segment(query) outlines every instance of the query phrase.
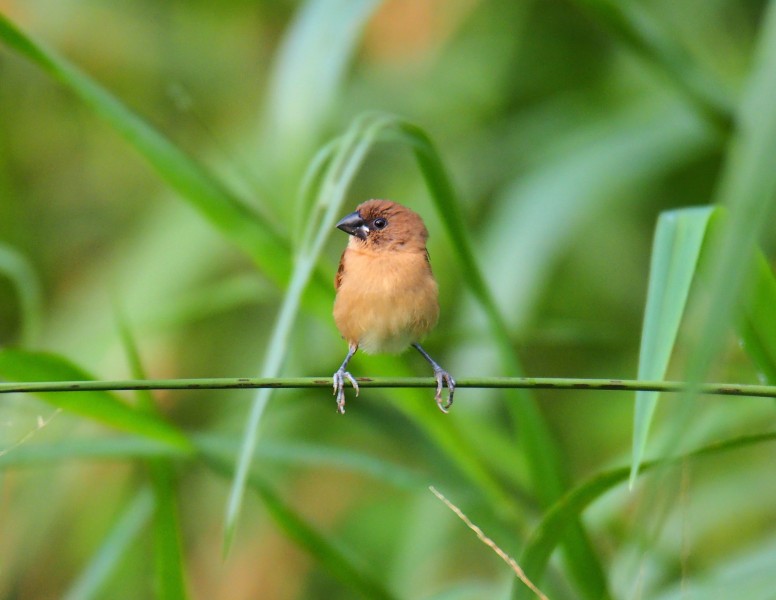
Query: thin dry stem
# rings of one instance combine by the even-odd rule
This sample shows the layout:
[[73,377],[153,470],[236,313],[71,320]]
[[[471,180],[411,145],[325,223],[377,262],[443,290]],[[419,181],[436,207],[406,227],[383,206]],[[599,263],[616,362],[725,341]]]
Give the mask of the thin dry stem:
[[62,408],[58,408],[50,415],[44,419],[44,417],[39,415],[37,419],[36,427],[27,432],[18,440],[9,446],[0,450],[0,458],[13,451],[27,442],[36,434],[50,423],[58,414],[62,412]]
[[477,536],[480,540],[494,551],[502,560],[508,564],[515,573],[518,578],[542,600],[549,600],[547,596],[537,588],[524,572],[514,559],[507,554],[476,525],[455,505],[451,502],[433,486],[429,486],[430,491],[461,519]]

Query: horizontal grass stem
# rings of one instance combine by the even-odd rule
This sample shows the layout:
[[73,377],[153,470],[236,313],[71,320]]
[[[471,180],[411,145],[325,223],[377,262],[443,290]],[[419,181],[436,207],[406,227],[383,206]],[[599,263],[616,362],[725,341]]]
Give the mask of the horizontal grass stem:
[[[649,391],[675,393],[693,390],[701,394],[776,398],[776,386],[732,383],[707,383],[692,387],[688,382],[609,379],[554,378],[497,377],[463,378],[456,381],[456,388],[545,389],[563,390],[628,391]],[[291,389],[332,387],[331,377],[286,377],[282,378],[220,378],[141,380],[34,382],[12,382],[0,383],[0,394],[12,393],[142,390],[199,390],[281,388]],[[357,381],[360,387],[371,388],[434,388],[437,384],[433,377],[372,378],[358,377]]]

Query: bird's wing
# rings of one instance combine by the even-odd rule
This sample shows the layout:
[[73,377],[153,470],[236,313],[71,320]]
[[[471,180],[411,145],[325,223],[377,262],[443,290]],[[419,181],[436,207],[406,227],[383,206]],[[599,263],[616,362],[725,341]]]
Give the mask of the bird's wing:
[[345,269],[344,264],[344,259],[347,249],[342,253],[337,271],[334,282],[335,287],[335,291],[339,290],[344,273]]

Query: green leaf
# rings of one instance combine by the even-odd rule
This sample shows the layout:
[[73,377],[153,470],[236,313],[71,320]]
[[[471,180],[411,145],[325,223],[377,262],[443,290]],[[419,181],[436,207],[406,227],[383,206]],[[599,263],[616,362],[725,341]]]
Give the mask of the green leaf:
[[776,385],[776,279],[767,261],[762,252],[757,252],[755,259],[754,276],[751,286],[743,300],[743,313],[738,323],[738,330],[745,351],[753,361],[761,375],[769,385]]
[[701,332],[687,369],[687,380],[694,382],[703,381],[722,346],[738,305],[751,277],[758,244],[767,231],[771,231],[776,215],[776,104],[772,101],[776,93],[776,3],[770,2],[766,11],[752,68],[736,113],[736,129],[731,140],[718,196],[719,203],[727,208],[727,216],[715,229],[709,252],[709,301],[698,319]]
[[660,23],[639,3],[632,0],[575,0],[576,4],[593,16],[595,20],[612,33],[637,55],[659,68],[689,100],[695,104],[700,112],[723,129],[728,128],[733,101],[731,91],[725,88],[716,78],[693,59],[680,40],[670,35],[668,29]]
[[174,447],[149,438],[133,436],[114,435],[108,438],[90,439],[63,439],[52,443],[40,442],[15,446],[12,451],[0,451],[0,470],[14,468],[80,461],[105,460],[110,461],[157,457],[186,457],[185,452]]
[[[465,281],[485,313],[501,359],[503,372],[515,376],[522,375],[521,364],[510,338],[508,326],[478,266],[468,229],[454,187],[441,158],[428,135],[418,126],[403,120],[397,120],[396,129],[410,144],[440,218],[446,229]],[[560,450],[543,418],[533,397],[524,390],[515,390],[516,398],[505,405],[522,445],[522,452],[527,457],[536,496],[542,505],[550,505],[566,490],[566,475]],[[608,597],[603,568],[590,543],[581,524],[579,522],[568,535],[565,544],[571,570],[583,596],[598,599]]]
[[0,39],[65,86],[131,144],[176,191],[226,236],[251,256],[258,266],[275,282],[285,282],[291,265],[289,242],[275,224],[249,206],[219,180],[99,84],[62,57],[32,40],[0,13]]
[[[260,478],[251,473],[246,480],[247,485],[258,493],[268,512],[280,529],[292,540],[305,550],[329,573],[357,592],[360,597],[387,600],[395,597],[385,587],[354,554],[341,547],[336,541],[319,532],[278,495]],[[228,477],[234,477],[233,468],[229,462],[211,454],[203,446],[201,450],[207,464],[217,472]]]
[[15,288],[18,299],[20,318],[19,338],[21,346],[31,344],[36,338],[39,330],[42,313],[42,294],[39,281],[33,267],[26,258],[10,246],[0,243],[0,276],[5,276]]
[[168,459],[155,458],[147,460],[155,498],[154,524],[155,578],[155,586],[158,600],[185,600],[188,596],[186,589],[184,571],[184,562],[178,509],[177,484],[172,465]]
[[[119,333],[122,346],[130,367],[130,372],[135,379],[142,380],[147,379],[146,373],[143,367],[139,349],[132,333],[129,325],[117,301],[114,301],[115,311],[119,329]],[[150,390],[136,390],[134,394],[137,400],[138,408],[142,411],[151,414],[158,414],[157,408]]]
[[150,492],[147,488],[143,488],[135,496],[123,512],[116,520],[111,530],[93,556],[91,561],[65,594],[62,600],[87,600],[104,598],[103,588],[125,555],[131,544],[142,532],[150,517],[153,506],[152,498]]
[[716,599],[745,598],[750,599],[767,598],[773,585],[773,566],[776,562],[776,544],[771,536],[764,536],[764,538],[737,550],[714,568],[687,573],[681,580],[669,586],[662,586],[660,591],[650,596],[651,600],[685,600],[689,598],[704,599]]
[[[128,432],[160,441],[182,450],[192,450],[192,446],[186,437],[172,426],[157,417],[139,412],[124,403],[112,394],[105,392],[95,392],[74,391],[70,392],[40,392],[35,395],[48,403],[69,412],[92,419],[103,424]],[[0,378],[9,381],[21,382],[26,381],[67,381],[92,380],[90,376],[64,358],[54,354],[5,349],[0,352]]]
[[[634,189],[648,188],[653,181],[682,170],[717,146],[718,142],[707,125],[679,101],[652,94],[622,109],[607,112],[606,116],[561,137],[544,152],[544,158],[526,172],[520,172],[499,195],[481,230],[478,250],[498,304],[507,319],[512,332],[524,333],[539,300],[553,278],[560,260],[570,251],[574,241],[586,235],[592,222],[618,209]],[[541,115],[537,118],[557,120],[554,111],[549,117]]]
[[[639,354],[638,378],[644,380],[662,380],[667,370],[698,263],[709,220],[714,211],[713,207],[699,207],[665,212],[660,215],[654,237],[646,305]],[[645,450],[649,430],[660,393],[640,391],[636,393],[633,444],[630,482],[634,484]]]
[[[326,241],[341,215],[346,192],[371,147],[376,141],[381,131],[390,124],[390,119],[378,114],[367,114],[356,119],[343,137],[330,161],[326,163],[326,174],[319,182],[317,198],[309,216],[303,243],[298,252],[287,291],[284,297],[270,337],[261,371],[261,377],[276,377],[282,368],[293,327],[298,314],[303,294],[312,277]],[[242,448],[238,457],[235,475],[226,508],[224,550],[229,548],[241,507],[243,495],[251,462],[258,440],[259,425],[273,390],[267,388],[258,390],[252,402],[250,412],[246,422]],[[317,170],[321,165],[316,161],[313,166]]]
[[[364,452],[347,450],[320,444],[263,441],[256,447],[255,458],[259,458],[265,463],[309,468],[314,470],[322,468],[332,469],[366,476],[383,483],[407,490],[416,490],[424,488],[427,484],[427,476],[423,472],[370,455]],[[198,446],[205,449],[212,455],[232,459],[240,448],[239,443],[231,436],[227,437],[208,434],[196,435],[195,440]]]
[[354,53],[366,22],[379,4],[381,0],[309,0],[301,4],[279,50],[269,85],[268,103],[265,119],[273,156],[282,157],[287,165],[289,156],[298,156],[307,159],[308,149],[315,143],[322,128],[326,124],[331,109],[341,88],[341,83],[350,59]]
[[[157,596],[160,600],[185,600],[188,596],[186,591],[183,554],[176,492],[177,484],[171,460],[159,457],[148,459],[147,462],[155,498],[154,526],[155,576],[155,585]],[[129,362],[132,375],[139,380],[146,378],[139,350],[126,319],[119,308],[117,312],[122,343]],[[139,390],[135,392],[140,410],[150,415],[157,415],[158,411],[151,392],[147,390]]]
[[[626,481],[630,473],[630,468],[622,467],[598,475],[581,484],[566,494],[563,498],[547,511],[527,542],[519,563],[526,574],[535,584],[539,585],[552,553],[557,546],[566,537],[569,526],[577,521],[587,507],[617,485]],[[652,461],[643,463],[640,471],[642,475],[655,468],[668,465],[680,465],[688,460],[734,450],[752,445],[776,441],[776,432],[744,436],[713,444],[667,461]],[[529,589],[517,587],[513,600],[527,600],[532,597]]]

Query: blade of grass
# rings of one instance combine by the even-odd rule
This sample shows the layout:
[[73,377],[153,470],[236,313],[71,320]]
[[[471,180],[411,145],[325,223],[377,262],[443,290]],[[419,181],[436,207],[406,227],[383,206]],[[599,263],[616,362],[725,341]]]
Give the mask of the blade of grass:
[[702,114],[721,130],[729,130],[733,101],[731,91],[725,88],[712,74],[701,68],[679,41],[671,37],[665,28],[639,4],[630,0],[575,0],[575,3],[637,55],[654,65],[697,107]]
[[104,598],[103,588],[134,540],[139,535],[150,518],[153,507],[153,500],[150,491],[144,488],[139,491],[128,505],[123,513],[117,518],[113,527],[102,544],[95,553],[91,561],[65,594],[62,600],[90,600],[94,598]]
[[147,460],[155,499],[154,522],[155,580],[156,597],[161,600],[184,600],[189,597],[186,590],[185,572],[177,494],[177,483],[173,467],[168,459],[155,457]]
[[[535,583],[539,584],[553,550],[560,544],[566,533],[569,524],[576,522],[587,507],[614,487],[628,480],[631,468],[621,467],[598,475],[582,483],[569,492],[549,510],[545,514],[526,545],[520,561],[527,576]],[[640,471],[641,475],[660,467],[680,465],[688,460],[692,460],[738,449],[757,444],[776,442],[776,432],[743,436],[710,445],[670,460],[644,462]],[[527,600],[532,596],[521,588],[515,588],[514,600]]]
[[[664,378],[676,339],[698,263],[709,220],[714,210],[711,206],[663,212],[659,217],[654,238],[646,304],[639,355],[638,379],[660,380]],[[650,426],[660,393],[640,391],[636,393],[630,485],[635,483],[644,453]]]
[[[273,328],[261,372],[262,377],[274,377],[279,374],[285,357],[290,336],[304,291],[314,271],[326,240],[340,215],[346,191],[367,153],[386,123],[384,118],[373,115],[366,115],[355,120],[344,136],[340,145],[328,166],[327,174],[322,180],[316,202],[309,218],[303,244],[297,252],[289,286]],[[246,424],[244,439],[227,505],[225,521],[225,551],[229,548],[239,514],[244,490],[252,458],[258,439],[258,427],[267,403],[272,393],[272,389],[261,389],[254,398]]]
[[341,81],[367,20],[379,4],[381,0],[309,0],[302,4],[284,38],[271,74],[265,119],[266,138],[272,146],[272,157],[283,157],[283,166],[293,172],[297,171],[289,163],[288,157],[295,157],[306,162],[311,147],[316,143],[341,86]]
[[185,457],[186,453],[171,446],[148,438],[129,436],[112,436],[108,438],[63,439],[52,443],[42,442],[18,446],[11,451],[0,453],[0,470],[46,465],[81,460],[105,460],[110,461],[154,457]]
[[[751,284],[757,247],[767,228],[773,223],[776,210],[776,105],[772,102],[776,89],[776,2],[770,2],[766,10],[751,70],[735,115],[735,129],[728,145],[728,152],[716,196],[717,202],[727,210],[726,217],[718,221],[710,232],[708,252],[703,259],[708,283],[706,301],[693,306],[699,333],[689,346],[685,380],[692,384],[674,408],[660,456],[674,456],[691,428],[701,384],[708,376],[738,317],[737,311]],[[655,532],[664,522],[655,524]]]
[[753,65],[736,117],[736,130],[732,139],[718,195],[718,202],[729,210],[728,216],[715,231],[710,249],[709,302],[701,313],[701,331],[691,363],[688,367],[688,380],[698,382],[704,379],[721,345],[732,319],[734,308],[752,272],[749,266],[756,264],[753,260],[757,245],[767,227],[772,225],[776,208],[776,104],[772,101],[776,92],[776,3],[770,2],[767,8]]
[[[377,481],[407,490],[416,490],[426,485],[426,476],[417,469],[398,464],[361,452],[357,452],[319,444],[263,442],[257,446],[254,459],[260,459],[266,463],[313,468],[325,468],[350,472],[367,476]],[[206,435],[198,435],[195,440],[198,446],[206,449],[212,455],[222,456],[224,460],[232,460],[240,447],[233,437]]]
[[248,254],[265,274],[276,283],[285,282],[291,265],[290,247],[287,239],[267,217],[259,214],[228,189],[224,184],[109,92],[65,59],[32,40],[0,12],[0,40],[27,58],[71,91],[95,113],[111,126],[152,165],[163,179],[228,238]]
[[771,385],[776,384],[776,278],[762,252],[758,252],[755,259],[754,278],[751,289],[744,299],[743,314],[739,320],[738,331],[743,343],[743,348],[753,361],[764,380]]
[[[111,394],[104,392],[73,391],[61,393],[42,392],[36,393],[38,397],[51,405],[124,431],[159,441],[184,451],[190,451],[192,448],[187,438],[175,428],[158,417],[136,411]],[[58,381],[91,380],[90,376],[64,358],[54,354],[5,349],[0,352],[0,377],[9,381]]]
[[[667,212],[661,215],[656,232],[641,347],[638,379],[660,380],[665,373],[696,268],[701,265],[708,269],[707,256],[710,245],[703,241],[712,234],[722,221],[720,208],[704,207]],[[750,292],[744,295],[742,316],[738,323],[738,331],[744,343],[744,348],[766,379],[776,376],[776,329],[776,281],[762,253],[757,251],[754,260],[755,279]],[[636,397],[633,448],[630,483],[634,484],[643,455],[650,424],[659,396],[658,392],[638,391]]]
[[[329,446],[313,444],[265,442],[258,444],[254,458],[269,464],[311,468],[327,468],[362,475],[403,490],[417,491],[427,486],[427,475],[415,468],[390,462],[379,457]],[[185,454],[152,440],[133,436],[112,436],[108,438],[73,439],[22,445],[9,452],[0,452],[0,471],[45,466],[76,461],[109,461],[154,458],[164,459],[183,458]],[[201,434],[193,436],[194,443],[212,456],[218,456],[222,461],[233,460],[240,447],[239,441],[232,436]]]
[[[176,492],[177,485],[171,460],[159,457],[146,459],[155,500],[154,523],[155,587],[158,600],[185,600],[188,596],[185,583],[184,562]],[[121,310],[116,311],[122,344],[130,365],[131,374],[138,379],[144,379],[146,375],[143,368],[139,350],[126,320]],[[139,409],[145,413],[156,416],[159,414],[151,392],[147,390],[137,390],[135,394]]]
[[497,196],[488,217],[480,226],[478,255],[496,300],[514,335],[523,332],[555,272],[556,266],[569,251],[575,239],[584,236],[593,221],[623,203],[625,196],[637,201],[632,191],[650,187],[651,183],[702,159],[721,145],[721,139],[712,135],[711,129],[682,103],[662,96],[649,95],[624,109],[607,112],[606,116],[563,135],[548,147],[528,172],[521,172]]
[[[278,495],[258,476],[251,474],[246,481],[248,487],[258,493],[265,507],[280,529],[292,540],[305,550],[329,573],[357,592],[362,597],[383,600],[394,598],[381,582],[377,580],[359,560],[329,537],[319,532],[313,527]],[[228,478],[235,478],[234,468],[231,461],[224,460],[210,453],[206,446],[200,449],[206,463],[216,472]]]
[[[341,202],[347,189],[370,148],[383,136],[388,136],[396,130],[396,117],[380,113],[368,113],[357,118],[338,144],[333,144],[334,153],[328,161],[319,157],[314,160],[312,168],[316,169],[328,166],[325,177],[311,176],[304,178],[309,182],[321,181],[316,200],[312,207],[302,239],[307,241],[300,251],[296,264],[300,270],[292,275],[292,285],[284,301],[269,347],[264,373],[278,373],[298,303],[298,294],[303,290],[305,273],[317,259],[327,236],[341,212]],[[420,403],[412,403],[402,408],[413,414],[435,441],[445,448],[455,463],[481,487],[502,510],[506,505],[514,515],[514,510],[502,485],[492,477],[477,458],[476,448],[466,451],[470,444],[448,424],[439,423],[435,412]],[[258,441],[258,425],[271,392],[268,388],[257,394],[247,421],[243,445],[227,508],[225,548],[229,546],[241,502],[253,451]]]
[[651,600],[686,600],[690,598],[699,599],[758,598],[767,598],[773,582],[773,566],[776,562],[776,544],[771,536],[755,544],[749,544],[726,557],[715,569],[705,569],[699,573],[690,572],[679,581],[668,587],[663,585],[660,592],[650,595]]
[[18,300],[20,319],[20,324],[18,333],[19,345],[24,346],[30,345],[37,337],[40,327],[42,312],[42,294],[39,282],[34,269],[27,259],[17,251],[6,244],[0,243],[0,275],[4,275],[11,283],[15,289]]
[[[437,414],[421,404],[421,399],[418,394],[418,401],[400,405],[402,410],[421,424],[427,434],[441,447],[445,449],[461,471],[475,483],[498,509],[499,512],[511,514],[520,522],[523,518],[512,503],[508,494],[501,483],[491,475],[477,456],[477,449],[450,423],[440,423]],[[315,192],[324,188],[326,174],[331,167],[334,155],[346,151],[346,136],[328,143],[314,156],[302,183],[299,203],[300,214],[310,215],[299,239],[308,240],[315,238],[315,229],[323,216],[315,209],[316,199],[321,196]],[[396,117],[383,113],[372,113],[362,115],[354,121],[354,127],[360,120],[378,119],[382,124],[375,135],[375,143],[381,138],[386,139],[395,138]],[[361,356],[360,360],[367,366],[374,361],[369,357]]]
[[[410,143],[435,205],[447,232],[464,276],[464,280],[484,310],[500,355],[504,372],[517,376],[522,372],[519,359],[510,339],[508,328],[477,264],[469,234],[451,180],[439,155],[431,140],[422,129],[406,121],[397,121],[397,129]],[[545,507],[559,498],[566,488],[566,476],[560,451],[542,417],[534,398],[524,390],[518,393],[518,401],[508,403],[507,408],[518,436],[523,444],[531,472],[534,491],[540,503]],[[570,568],[582,594],[586,597],[598,599],[608,597],[603,569],[580,522],[570,532],[564,544]]]
[[[517,518],[517,523],[522,520],[510,499],[510,495],[504,488],[488,471],[478,457],[477,448],[472,446],[465,437],[449,423],[440,423],[435,412],[421,403],[418,396],[418,401],[400,405],[401,409],[421,424],[427,434],[446,451],[455,464],[485,493],[499,512],[510,514]],[[395,139],[397,133],[399,141],[408,142],[413,149],[417,140],[413,139],[414,126],[392,115],[381,113],[374,113],[373,118],[383,119],[384,127],[379,133],[387,140]],[[328,146],[314,157],[313,166],[325,165],[327,161]],[[311,175],[305,179],[307,185],[311,185],[318,177]],[[361,357],[361,361],[368,365],[372,361],[367,357]],[[307,222],[314,224],[320,219],[313,217]],[[313,232],[307,232],[302,239],[309,239]],[[449,201],[453,196],[446,196],[442,201]],[[431,158],[435,157],[441,166],[438,156],[434,154]],[[433,180],[433,173],[430,181],[442,181],[439,179]],[[422,161],[420,172],[424,173]]]
[[[451,182],[437,151],[428,137],[421,129],[410,123],[401,121],[397,125],[414,149],[422,173],[430,190],[432,198],[449,237],[464,276],[464,280],[480,303],[488,318],[492,334],[498,346],[503,371],[513,376],[521,376],[522,369],[508,333],[508,329],[487,286],[476,261],[472,243]],[[532,399],[522,392],[513,418],[519,430],[526,429],[524,441],[534,476],[537,494],[541,502],[552,502],[564,489],[561,463],[556,446]]]

